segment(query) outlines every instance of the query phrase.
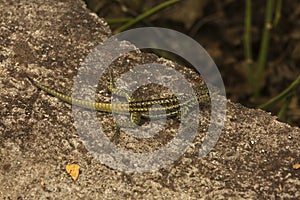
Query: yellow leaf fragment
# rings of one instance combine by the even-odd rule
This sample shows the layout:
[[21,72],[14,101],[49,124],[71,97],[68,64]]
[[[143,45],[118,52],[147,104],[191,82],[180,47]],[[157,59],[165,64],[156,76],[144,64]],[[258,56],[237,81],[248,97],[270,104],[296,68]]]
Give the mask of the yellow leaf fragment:
[[79,175],[80,167],[79,165],[75,164],[67,164],[66,166],[66,170],[69,175],[71,176],[74,181],[76,181]]
[[293,165],[294,170],[295,169],[299,169],[300,167],[300,163],[297,163]]

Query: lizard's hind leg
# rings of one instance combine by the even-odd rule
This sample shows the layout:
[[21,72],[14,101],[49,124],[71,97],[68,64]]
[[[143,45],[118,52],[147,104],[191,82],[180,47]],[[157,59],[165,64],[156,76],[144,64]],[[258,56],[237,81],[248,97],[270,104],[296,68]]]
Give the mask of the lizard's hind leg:
[[112,71],[110,71],[110,78],[109,85],[108,89],[111,93],[121,97],[125,97],[126,98],[128,102],[136,100],[127,93],[119,89],[115,88],[114,78],[113,75]]

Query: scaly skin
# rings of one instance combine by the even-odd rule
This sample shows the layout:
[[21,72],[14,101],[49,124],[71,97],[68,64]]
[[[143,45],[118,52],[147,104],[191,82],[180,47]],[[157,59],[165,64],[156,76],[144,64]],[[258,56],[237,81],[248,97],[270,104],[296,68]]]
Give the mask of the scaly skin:
[[[139,101],[130,101],[127,103],[118,103],[114,104],[101,102],[91,102],[79,99],[75,99],[70,96],[57,92],[35,81],[31,78],[27,77],[33,85],[51,95],[67,103],[84,108],[104,112],[131,115],[131,119],[135,121],[135,124],[141,117],[145,118],[149,118],[149,111],[154,112],[154,115],[152,113],[151,117],[158,118],[170,116],[178,116],[180,113],[180,107],[183,107],[184,112],[188,112],[188,109],[198,104],[208,103],[210,100],[209,94],[207,89],[202,87],[196,89],[196,97],[189,97],[181,96],[184,101],[179,103],[177,97],[172,97],[156,99]],[[158,104],[162,106],[158,107],[153,106]],[[160,112],[164,110],[165,112]],[[165,113],[161,115],[160,113]]]

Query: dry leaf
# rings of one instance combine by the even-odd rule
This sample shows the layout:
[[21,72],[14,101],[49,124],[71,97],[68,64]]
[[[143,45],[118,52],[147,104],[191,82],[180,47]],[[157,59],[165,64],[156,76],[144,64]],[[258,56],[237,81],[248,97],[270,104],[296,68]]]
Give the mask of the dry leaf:
[[295,169],[299,169],[300,168],[300,164],[298,163],[297,163],[293,165],[294,170]]
[[77,180],[77,179],[79,175],[80,166],[76,164],[68,164],[67,166],[66,164],[66,169],[67,173],[71,176],[74,181]]

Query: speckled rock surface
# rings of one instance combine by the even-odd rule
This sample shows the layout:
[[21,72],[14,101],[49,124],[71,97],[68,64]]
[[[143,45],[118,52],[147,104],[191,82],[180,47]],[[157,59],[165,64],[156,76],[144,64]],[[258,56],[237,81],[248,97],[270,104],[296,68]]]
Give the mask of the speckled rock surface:
[[[86,148],[74,128],[72,110],[70,106],[40,91],[26,79],[26,74],[39,79],[45,84],[65,93],[70,93],[74,77],[80,64],[92,48],[111,35],[110,30],[104,20],[89,12],[83,2],[75,0],[63,1],[46,0],[42,1],[15,1],[1,0],[0,25],[0,147],[0,199],[300,199],[300,169],[294,169],[292,165],[300,162],[300,129],[280,122],[264,111],[246,108],[238,104],[228,102],[227,115],[224,129],[215,148],[203,159],[198,158],[198,150],[202,139],[197,137],[187,152],[169,167],[150,173],[134,173],[128,174],[110,168],[100,163]],[[136,64],[151,62],[166,62],[153,55],[138,53],[117,60],[114,65],[120,73],[126,68],[130,68]],[[65,166],[70,163],[77,163],[80,167],[79,178],[75,181],[66,173]],[[111,119],[101,112],[98,118],[112,127]],[[98,88],[104,91],[99,100],[104,100],[109,95],[105,88]],[[126,137],[122,136],[119,146],[125,145]],[[187,75],[191,74],[187,69],[182,71]],[[208,115],[203,113],[204,123]],[[201,128],[198,135],[203,135]],[[174,63],[173,67],[181,68]],[[192,74],[189,78],[193,80]],[[111,128],[106,129],[111,132]]]

